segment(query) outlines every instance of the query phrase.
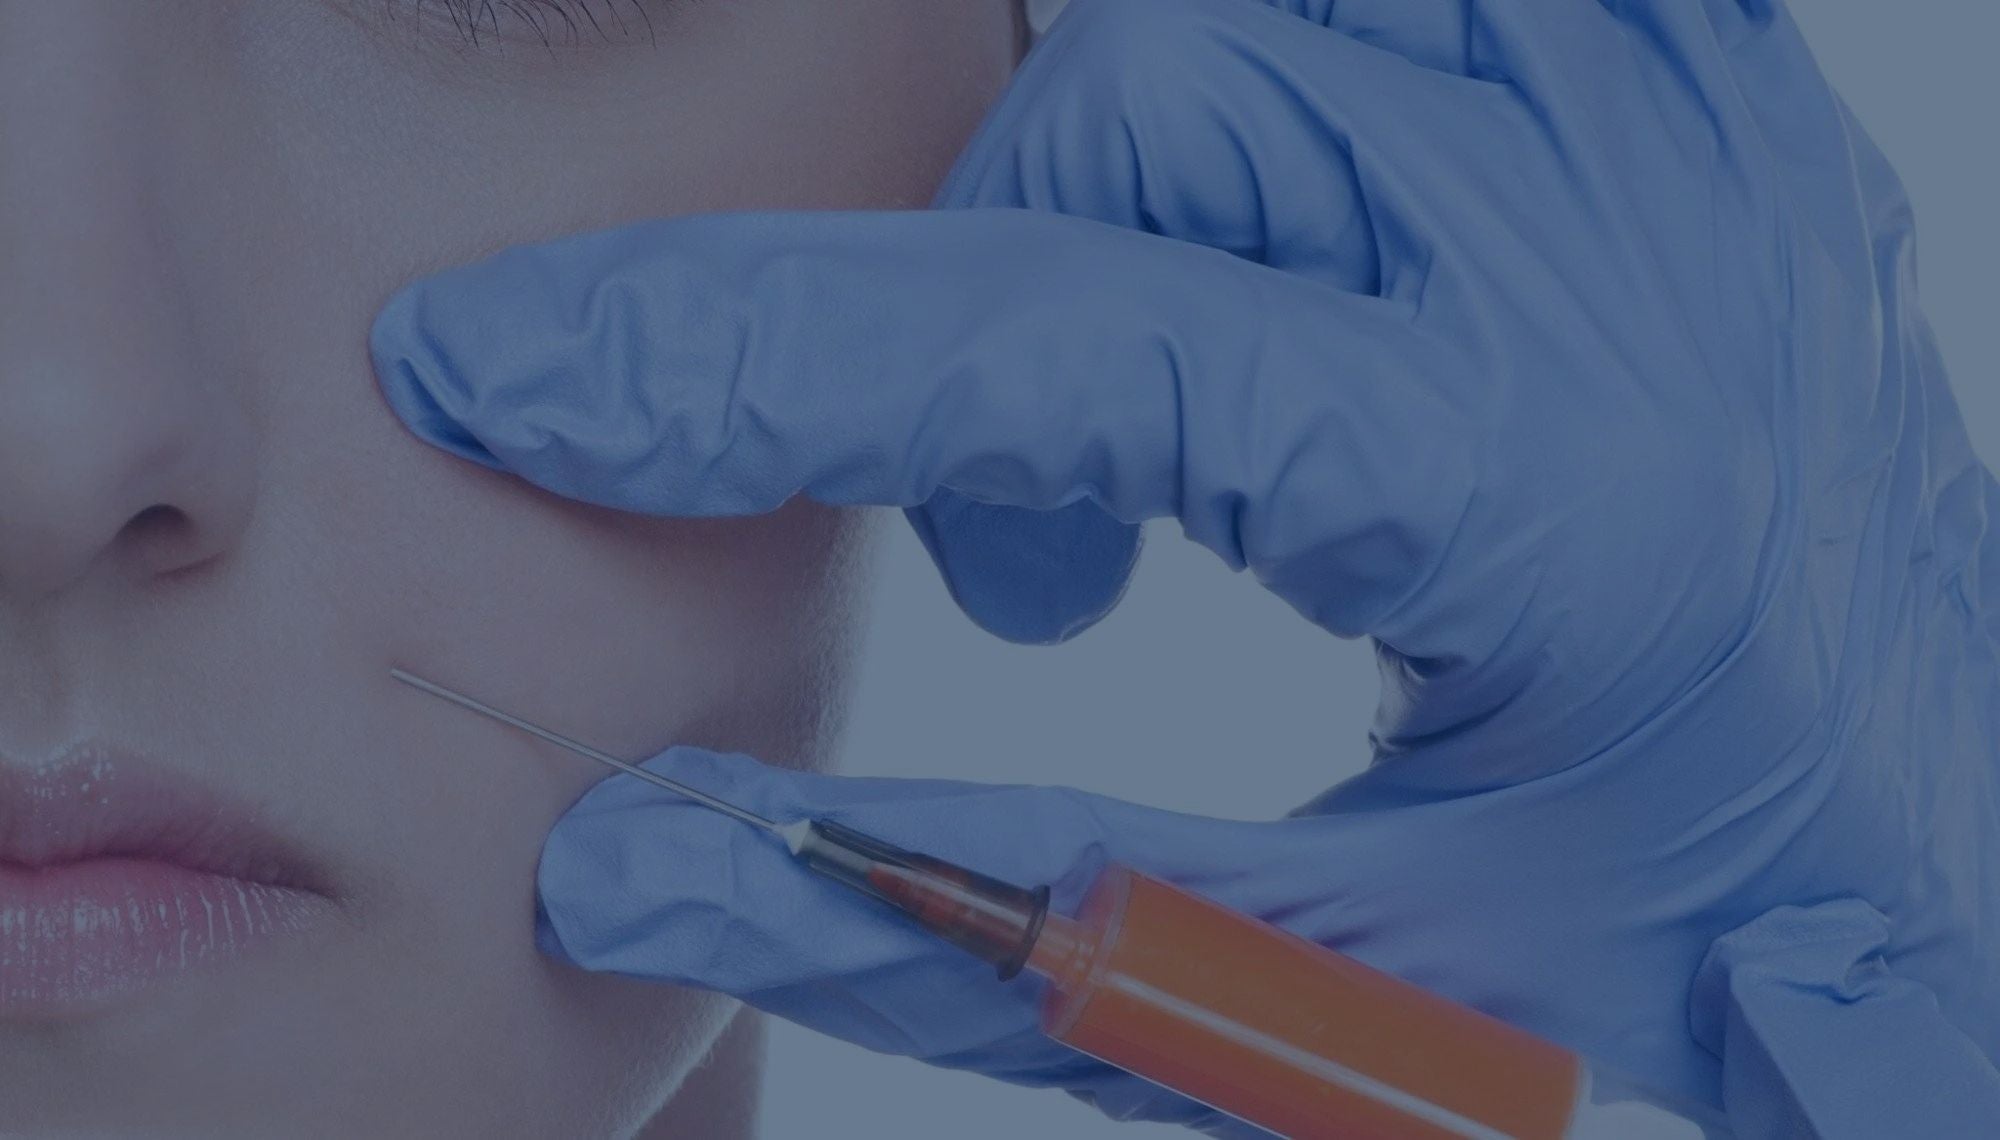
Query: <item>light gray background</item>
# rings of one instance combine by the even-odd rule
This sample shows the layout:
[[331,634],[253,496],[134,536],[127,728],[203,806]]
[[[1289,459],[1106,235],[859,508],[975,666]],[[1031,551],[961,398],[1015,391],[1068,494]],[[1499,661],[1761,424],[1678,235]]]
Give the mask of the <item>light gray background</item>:
[[[1318,633],[1166,525],[1154,529],[1138,579],[1121,610],[1080,641],[1057,649],[1017,649],[983,637],[958,616],[914,539],[899,525],[887,528],[872,630],[847,751],[849,772],[1074,785],[1170,808],[1249,818],[1276,815],[1362,764],[1378,682],[1366,642],[1342,643]],[[1830,76],[1904,175],[1918,209],[1923,304],[1938,331],[1975,443],[1990,466],[2000,460],[2000,235],[2000,148],[1994,127],[2000,80],[1989,60],[2000,35],[2000,6],[1985,0],[1904,0],[1892,5],[1846,0],[1794,0],[1792,7]],[[763,1133],[770,1140],[815,1136],[1011,1140],[1024,1136],[1166,1140],[1190,1134],[1158,1126],[1112,1125],[1058,1093],[1017,1089],[847,1047],[774,1021]]]

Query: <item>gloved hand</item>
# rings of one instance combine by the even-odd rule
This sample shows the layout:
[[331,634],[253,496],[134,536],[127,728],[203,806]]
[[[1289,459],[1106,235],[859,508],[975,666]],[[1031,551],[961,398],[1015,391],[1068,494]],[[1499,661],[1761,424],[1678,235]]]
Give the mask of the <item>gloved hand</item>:
[[[1078,0],[1032,57],[929,213],[687,217],[514,251],[418,285],[387,307],[372,345],[391,404],[424,438],[564,495],[652,515],[760,513],[801,492],[825,502],[909,507],[968,613],[1023,640],[1073,634],[1117,598],[1134,549],[1130,523],[1165,515],[1334,635],[1373,637],[1384,677],[1371,769],[1275,824],[1217,823],[1066,792],[817,778],[681,751],[654,762],[780,816],[818,812],[1019,882],[1075,885],[1106,857],[1164,875],[1701,1101],[1728,1104],[1744,1135],[1987,1136],[2000,1116],[2000,650],[2000,488],[1972,454],[1912,288],[1910,212],[1892,172],[1824,82],[1783,8],[1764,1]],[[1206,1120],[1199,1111],[1034,1038],[1027,987],[965,990],[982,968],[850,902],[738,827],[614,779],[589,794],[549,837],[541,880],[547,945],[586,966],[711,987],[851,1040],[1005,1078],[1081,1090],[1115,1115]]]

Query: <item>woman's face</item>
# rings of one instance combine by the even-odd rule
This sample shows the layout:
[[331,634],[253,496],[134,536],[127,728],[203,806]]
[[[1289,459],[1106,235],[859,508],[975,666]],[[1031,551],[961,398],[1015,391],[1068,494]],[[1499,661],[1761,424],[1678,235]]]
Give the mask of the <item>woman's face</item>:
[[569,504],[429,450],[405,434],[380,401],[366,363],[366,331],[380,303],[410,278],[513,244],[645,217],[718,208],[921,206],[1009,72],[1018,50],[1015,0],[245,0],[0,0],[0,1105],[0,1128],[37,1136],[508,1135],[725,1134],[745,1089],[675,1091],[737,1010],[722,999],[562,969],[535,952],[533,872],[546,829],[600,772],[392,682],[399,664],[632,756],[684,741],[805,765],[820,759],[840,695],[857,540],[848,517],[806,505],[748,522],[643,522]]

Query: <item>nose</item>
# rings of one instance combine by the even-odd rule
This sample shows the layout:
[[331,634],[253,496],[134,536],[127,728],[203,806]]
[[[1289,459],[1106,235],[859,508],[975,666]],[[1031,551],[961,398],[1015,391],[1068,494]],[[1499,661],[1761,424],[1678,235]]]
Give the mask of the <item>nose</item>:
[[56,340],[54,328],[35,333],[40,344],[28,352],[10,335],[0,357],[0,599],[30,604],[62,591],[98,569],[142,577],[166,576],[206,564],[232,548],[247,520],[253,489],[245,471],[249,454],[240,417],[189,376],[172,354],[144,352],[143,342],[155,339],[142,324],[112,330],[92,341],[76,319],[65,323],[75,339]]
[[218,560],[236,543],[251,513],[253,446],[240,390],[212,354],[194,307],[202,273],[177,228],[168,190],[176,160],[174,99],[131,24],[141,10],[122,5],[8,5],[0,9],[0,605],[37,603],[99,573],[158,579]]

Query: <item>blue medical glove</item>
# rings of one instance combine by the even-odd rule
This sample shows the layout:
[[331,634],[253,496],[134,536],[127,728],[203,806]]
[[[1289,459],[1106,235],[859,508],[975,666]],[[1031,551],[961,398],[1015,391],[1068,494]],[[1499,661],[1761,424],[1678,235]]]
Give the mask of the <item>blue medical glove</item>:
[[[1371,768],[1278,823],[1222,824],[1059,791],[836,780],[678,752],[655,761],[776,812],[820,812],[1003,877],[1073,887],[1103,858],[1130,861],[1711,1105],[1724,1102],[1745,1135],[1992,1136],[2000,1112],[2000,614],[2000,487],[1972,453],[1914,291],[1910,210],[1893,173],[1822,79],[1782,6],[1754,1],[1078,0],[1030,59],[929,213],[753,214],[667,220],[515,251],[420,284],[392,301],[375,330],[375,359],[392,405],[425,439],[564,495],[651,515],[764,512],[791,497],[909,508],[965,608],[993,630],[1030,641],[1074,633],[1117,597],[1138,521],[1166,516],[1335,636],[1373,638],[1384,679]],[[959,994],[980,969],[806,877],[753,835],[615,780],[588,795],[550,836],[541,884],[547,943],[585,966],[708,986],[851,1040],[1009,1079],[1082,1090],[1118,1116],[1203,1117],[1035,1038],[1026,985]]]

